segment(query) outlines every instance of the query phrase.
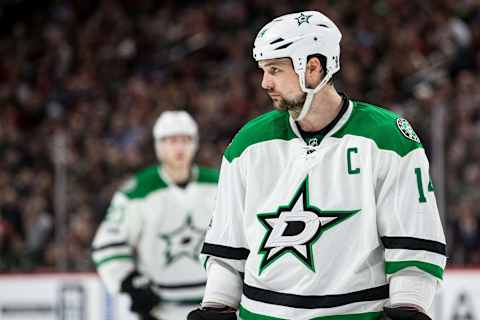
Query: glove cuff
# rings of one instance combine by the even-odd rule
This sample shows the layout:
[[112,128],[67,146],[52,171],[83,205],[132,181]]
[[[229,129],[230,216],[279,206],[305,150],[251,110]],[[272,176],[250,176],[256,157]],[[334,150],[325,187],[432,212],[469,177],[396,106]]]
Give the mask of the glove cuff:
[[120,287],[120,291],[126,293],[128,293],[134,290],[147,287],[150,286],[150,280],[146,277],[141,274],[136,270],[134,270],[126,276],[122,281]]
[[226,307],[216,308],[209,307],[201,308],[196,309],[189,313],[187,320],[237,320],[236,314],[236,310],[230,307]]

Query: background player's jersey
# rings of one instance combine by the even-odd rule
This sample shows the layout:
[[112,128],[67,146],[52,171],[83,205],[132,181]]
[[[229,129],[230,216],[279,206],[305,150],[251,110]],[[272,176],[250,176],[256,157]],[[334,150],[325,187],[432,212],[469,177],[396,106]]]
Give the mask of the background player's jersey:
[[252,120],[239,132],[225,152],[220,175],[219,190],[212,225],[208,232],[202,252],[209,257],[208,263],[221,260],[244,275],[244,285],[239,315],[244,319],[307,319],[335,319],[328,316],[348,315],[357,320],[377,319],[389,296],[388,281],[390,276],[402,270],[415,270],[440,280],[445,266],[445,240],[430,178],[428,162],[423,148],[417,136],[407,121],[386,110],[360,102],[348,102],[347,110],[325,137],[310,141],[310,146],[302,139],[296,125],[286,112],[274,111]]
[[182,304],[201,300],[206,280],[205,271],[198,257],[213,210],[218,178],[218,170],[194,167],[192,181],[183,189],[168,181],[160,166],[154,166],[140,172],[115,194],[104,220],[98,230],[93,243],[93,258],[99,274],[111,292],[118,292],[123,278],[135,268],[152,280],[163,301]]

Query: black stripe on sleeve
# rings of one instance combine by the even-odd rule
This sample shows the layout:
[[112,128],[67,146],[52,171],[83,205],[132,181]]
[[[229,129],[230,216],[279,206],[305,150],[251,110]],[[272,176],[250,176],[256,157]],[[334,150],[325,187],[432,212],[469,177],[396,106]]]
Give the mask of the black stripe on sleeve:
[[243,260],[247,258],[250,252],[249,250],[245,248],[231,247],[208,243],[204,243],[201,253],[222,258],[232,259],[237,260]]
[[381,237],[382,242],[385,248],[390,249],[398,249],[419,250],[423,250],[443,255],[446,255],[446,245],[442,243],[431,240],[409,237],[385,237]]
[[100,246],[96,246],[92,247],[91,251],[93,252],[97,252],[103,250],[116,247],[121,247],[128,246],[128,243],[125,241],[121,241],[119,242],[114,242],[110,243]]
[[389,286],[385,285],[358,291],[342,294],[317,296],[309,295],[310,296],[292,294],[276,292],[251,286],[244,283],[243,292],[246,297],[252,300],[275,305],[280,305],[295,308],[313,309],[320,308],[331,308],[353,303],[367,301],[373,301],[387,299],[389,296]]
[[200,281],[202,282],[183,283],[179,284],[164,284],[156,283],[153,285],[157,288],[162,289],[169,289],[173,290],[178,289],[188,289],[192,288],[205,287],[206,283],[205,281]]

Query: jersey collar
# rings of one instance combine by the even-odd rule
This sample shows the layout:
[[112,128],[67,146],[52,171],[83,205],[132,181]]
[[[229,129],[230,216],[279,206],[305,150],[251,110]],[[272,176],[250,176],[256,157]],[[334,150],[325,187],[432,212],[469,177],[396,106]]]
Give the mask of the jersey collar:
[[157,168],[157,170],[158,174],[163,181],[170,187],[176,188],[182,190],[183,190],[187,189],[192,182],[196,182],[198,181],[199,173],[199,169],[197,165],[193,164],[192,165],[191,172],[189,181],[188,182],[185,186],[185,188],[180,188],[177,184],[173,183],[169,176],[162,170],[162,166],[160,164]]
[[[328,132],[325,134],[324,139],[325,137],[329,137],[331,136],[341,129],[344,125],[349,119],[352,113],[353,108],[353,104],[352,101],[345,97],[344,99],[347,99],[348,106],[347,109],[343,115],[338,121],[334,127]],[[303,142],[303,140],[302,136],[295,122],[295,119],[294,121],[290,115],[289,120],[290,127],[297,137],[301,139]]]

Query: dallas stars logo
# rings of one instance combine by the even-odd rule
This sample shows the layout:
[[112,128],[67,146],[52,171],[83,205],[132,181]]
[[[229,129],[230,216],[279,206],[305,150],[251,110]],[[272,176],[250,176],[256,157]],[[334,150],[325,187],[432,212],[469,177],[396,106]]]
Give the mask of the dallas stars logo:
[[360,211],[360,209],[347,211],[328,210],[322,210],[310,204],[309,199],[309,185],[307,176],[300,186],[288,205],[281,206],[274,212],[257,214],[257,218],[267,231],[263,239],[258,252],[262,257],[259,270],[259,275],[270,265],[284,254],[291,253],[310,269],[311,271],[315,272],[313,251],[312,247],[324,232]]
[[311,17],[313,16],[311,15],[305,15],[304,13],[300,13],[300,15],[294,19],[298,20],[297,21],[298,25],[299,26],[304,23],[309,23],[310,16]]
[[182,257],[188,257],[198,262],[198,256],[203,242],[205,231],[196,227],[193,223],[191,215],[188,215],[183,225],[167,234],[159,234],[158,236],[165,241],[167,245],[166,254],[166,264],[169,265]]

